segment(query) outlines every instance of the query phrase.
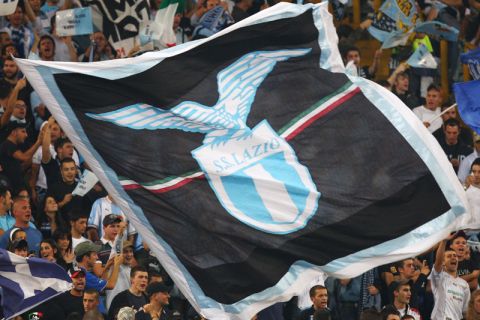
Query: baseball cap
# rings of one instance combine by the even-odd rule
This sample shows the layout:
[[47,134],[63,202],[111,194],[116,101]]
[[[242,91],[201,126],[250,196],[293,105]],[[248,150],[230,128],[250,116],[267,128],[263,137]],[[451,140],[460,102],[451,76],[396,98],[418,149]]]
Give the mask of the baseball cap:
[[10,232],[9,237],[10,241],[13,241],[13,238],[16,232],[23,229],[17,227],[15,228],[13,228]]
[[85,275],[86,275],[84,270],[77,267],[73,267],[68,270],[68,271],[69,276],[72,278],[85,277]]
[[149,284],[146,289],[146,294],[147,292],[148,297],[150,297],[154,294],[160,292],[169,292],[169,289],[164,283],[160,282],[153,282]]
[[103,220],[103,226],[106,226],[114,223],[118,223],[122,222],[122,220],[121,216],[114,214],[110,214],[106,216],[105,216]]
[[101,250],[101,246],[99,245],[97,245],[90,241],[86,241],[79,244],[75,247],[74,252],[77,257],[80,256],[82,256],[90,252],[98,252]]

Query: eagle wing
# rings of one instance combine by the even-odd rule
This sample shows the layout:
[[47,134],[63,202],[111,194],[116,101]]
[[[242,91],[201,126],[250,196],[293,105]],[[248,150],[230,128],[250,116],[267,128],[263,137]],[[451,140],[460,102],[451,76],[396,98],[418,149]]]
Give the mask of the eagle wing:
[[[136,104],[129,106],[110,112],[98,114],[87,113],[88,116],[94,119],[110,122],[120,126],[138,130],[144,129],[148,130],[167,129],[177,129],[189,132],[202,133],[206,134],[215,129],[200,120],[214,112],[213,108],[208,108],[193,102],[185,102],[171,110],[165,110],[145,104]],[[174,110],[183,105],[184,112],[177,114]]]
[[308,48],[306,49],[299,49],[268,51],[256,51],[245,55],[229,66],[221,71],[217,76],[217,80],[219,93],[219,99],[217,106],[222,109],[235,110],[233,115],[233,120],[240,120],[245,124],[258,88],[263,81],[273,69],[277,62],[287,60],[291,58],[305,55],[312,50]]

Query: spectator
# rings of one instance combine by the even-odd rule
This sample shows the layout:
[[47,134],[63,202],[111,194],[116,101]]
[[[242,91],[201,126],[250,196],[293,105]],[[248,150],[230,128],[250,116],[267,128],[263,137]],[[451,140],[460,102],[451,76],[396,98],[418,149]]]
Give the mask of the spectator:
[[[103,33],[98,31],[92,35],[92,42],[95,43],[93,58],[93,61],[104,61],[108,60],[115,59],[115,56],[113,52],[111,47],[107,41]],[[89,46],[86,50],[84,56],[79,58],[84,62],[88,62],[90,57],[90,53],[92,49],[92,46]]]
[[449,244],[450,249],[454,250],[456,254],[458,261],[457,275],[466,281],[467,281],[471,290],[475,290],[478,286],[478,277],[480,273],[478,262],[467,254],[467,235],[462,231],[458,231],[450,241]]
[[[47,187],[47,183],[46,179],[45,172],[41,165],[41,161],[43,154],[42,148],[39,148],[35,152],[32,159],[32,170],[31,177],[29,181],[30,188],[32,195],[32,199],[36,205],[42,204],[46,195]],[[57,123],[47,123],[42,120],[42,125],[38,128],[42,129],[46,125],[50,125],[47,131],[46,127],[44,133],[45,137],[42,141],[42,146],[43,148],[43,144],[48,144],[48,131],[50,132],[50,141],[55,142],[61,135],[61,130]],[[32,106],[34,106],[33,114],[37,117],[41,113],[45,113],[45,106],[36,105],[32,100],[31,102]],[[50,144],[50,153],[56,154],[52,144]],[[35,124],[35,128],[37,128],[37,124]]]
[[25,258],[28,257],[28,244],[26,240],[22,239],[18,239],[13,241],[8,244],[7,250],[15,254]]
[[450,249],[446,250],[446,246],[447,240],[451,240],[455,235],[451,235],[445,240],[441,241],[437,249],[434,267],[430,276],[432,290],[434,297],[435,303],[432,315],[432,320],[443,320],[447,318],[454,319],[462,319],[467,310],[468,304],[470,297],[470,291],[468,283],[457,275],[458,263],[456,252]]
[[144,306],[137,312],[135,316],[135,320],[154,320],[152,319],[164,320],[171,319],[170,314],[167,308],[169,301],[169,292],[168,288],[162,283],[154,282],[156,283],[149,284],[146,290],[149,299],[149,303]]
[[26,151],[24,152],[19,149],[19,147],[27,138],[26,126],[24,123],[12,122],[9,125],[7,130],[8,134],[7,140],[0,145],[0,164],[4,170],[5,173],[11,184],[13,193],[17,193],[20,189],[25,188],[24,173],[23,174],[22,164],[29,163],[36,149],[41,144],[42,135],[40,135],[35,144]]
[[55,54],[54,61],[65,61],[76,62],[78,61],[77,50],[77,46],[74,42],[70,36],[61,37],[57,35],[56,26],[56,21],[54,15],[50,20],[51,30],[52,30],[51,34],[53,38],[55,45],[56,51],[55,49]]
[[8,241],[8,236],[14,228],[19,228],[23,230],[26,234],[30,246],[29,248],[37,254],[39,250],[40,243],[42,239],[41,233],[29,224],[31,217],[31,209],[29,201],[20,197],[14,198],[13,209],[13,215],[15,219],[14,227],[6,231],[0,239],[0,247],[5,248]]
[[121,217],[114,214],[111,214],[106,216],[103,220],[103,237],[96,243],[102,246],[98,255],[102,265],[105,265],[108,260],[113,247],[114,247],[114,241],[118,234],[122,238],[125,225],[122,221]]
[[[117,280],[120,266],[123,262],[123,256],[121,255],[116,256],[108,261],[101,279],[93,274],[93,268],[98,259],[97,253],[100,249],[100,246],[96,245],[89,241],[86,242],[80,243],[75,249],[76,260],[79,267],[84,269],[86,273],[86,289],[94,289],[99,292],[101,292],[105,289],[110,290],[114,288]],[[109,275],[108,271],[113,264],[113,270]]]
[[[57,137],[54,142],[54,152],[51,152],[51,137],[52,139],[51,131],[56,129],[55,120],[51,117],[48,122],[48,125],[45,125],[45,138],[42,144],[41,164],[46,176],[48,189],[53,186],[53,185],[62,181],[61,162],[65,159],[72,159],[74,155],[74,150],[73,145],[68,138]],[[77,166],[78,162],[74,160],[75,166]]]
[[421,120],[427,129],[432,133],[441,127],[442,123],[441,119],[439,116],[441,112],[440,107],[442,101],[440,88],[432,84],[427,89],[426,104],[415,108],[414,107],[413,111],[417,117]]
[[357,75],[361,77],[369,79],[373,79],[375,75],[378,66],[378,62],[382,53],[381,49],[377,50],[375,53],[372,65],[369,67],[361,66],[361,59],[360,50],[354,46],[350,46],[345,49],[343,56],[344,61],[346,66],[352,60],[354,65],[357,70]]
[[[72,158],[64,158],[60,163],[61,180],[51,186],[49,184],[48,188],[47,195],[51,195],[57,202],[59,208],[60,208],[62,216],[65,218],[66,214],[74,208],[78,209],[82,208],[82,201],[81,197],[71,195],[73,191],[77,185],[77,181],[75,180],[77,173],[77,168],[75,162]],[[48,174],[47,176],[47,185],[48,183]]]
[[480,289],[478,289],[473,292],[472,292],[470,300],[468,304],[468,308],[466,318],[466,320],[480,320]]
[[473,152],[463,159],[463,160],[460,164],[458,172],[458,177],[461,183],[462,183],[467,187],[471,184],[472,176],[469,175],[472,173],[471,168],[474,161],[476,159],[480,157],[480,135],[476,134],[474,134],[474,148]]
[[[119,293],[129,288],[131,284],[130,281],[130,276],[131,270],[133,266],[134,261],[133,252],[133,244],[129,241],[123,241],[123,262],[120,266],[119,276],[118,277],[117,282],[115,286],[112,290],[106,290],[106,303],[107,309],[109,309],[112,301],[115,296]],[[151,278],[149,273],[149,284]]]
[[26,58],[32,47],[34,42],[34,34],[29,28],[25,26],[24,14],[24,10],[22,6],[18,5],[15,10],[15,12],[7,17],[9,22],[6,27],[1,30],[8,33],[12,41],[15,46],[20,58]]
[[406,104],[410,109],[412,109],[418,106],[418,98],[413,94],[409,90],[409,76],[407,72],[401,72],[396,75],[393,86],[392,92],[399,97],[402,102]]
[[83,294],[83,311],[86,313],[92,311],[99,311],[98,309],[100,305],[100,300],[98,291],[94,289],[86,289]]
[[145,292],[148,282],[148,274],[145,268],[138,266],[131,269],[130,277],[131,283],[130,288],[121,292],[114,297],[111,303],[108,314],[107,320],[114,320],[118,312],[121,308],[126,306],[131,307],[136,310],[140,310],[147,302],[147,298]]
[[393,303],[386,307],[391,307],[399,312],[401,316],[410,315],[414,317],[414,320],[419,320],[421,319],[419,311],[416,309],[411,307],[409,304],[411,296],[411,289],[410,282],[406,280],[401,281],[395,282],[394,281],[395,285],[393,293],[394,297]]
[[37,217],[36,222],[44,238],[51,238],[53,233],[59,228],[66,229],[66,224],[64,220],[58,212],[58,205],[53,197],[49,196],[44,199],[44,204],[38,209],[39,213]]
[[[446,109],[451,108],[448,110],[442,115],[442,119],[443,123],[441,128],[437,129],[433,134],[436,139],[440,142],[445,140],[445,122],[450,119],[454,119],[458,121],[458,114],[456,108],[452,108],[449,104],[445,104],[440,108],[443,113]],[[459,121],[460,127],[460,133],[458,139],[465,145],[471,147],[473,139],[472,140],[472,135],[468,128],[463,128]]]
[[72,267],[69,271],[69,274],[72,280],[72,289],[64,293],[54,300],[62,308],[63,312],[65,318],[69,316],[70,314],[75,313],[82,315],[84,314],[83,295],[85,288],[86,280],[86,276],[84,271],[79,269],[74,269]]
[[444,132],[445,138],[443,141],[439,141],[440,145],[445,153],[449,159],[455,171],[458,172],[459,167],[461,163],[465,157],[472,153],[472,149],[466,145],[462,143],[459,139],[460,129],[460,125],[457,119],[447,119],[444,124]]
[[400,320],[400,314],[398,311],[391,307],[385,307],[382,311],[382,320]]
[[70,230],[72,241],[72,247],[75,251],[76,246],[81,243],[89,240],[83,236],[86,230],[86,227],[88,216],[81,211],[81,210],[77,208],[73,208],[69,213],[69,221],[71,229]]
[[9,213],[10,208],[11,210],[12,201],[10,192],[6,187],[0,186],[0,236],[2,236],[6,230],[10,229],[14,226],[15,222],[15,220]]
[[472,176],[471,183],[467,190],[466,189],[467,198],[471,208],[473,216],[478,217],[480,214],[480,158],[476,158],[478,159],[474,160],[471,166],[471,170]]
[[130,241],[134,242],[134,239],[136,232],[135,228],[129,223],[127,218],[118,205],[114,203],[111,196],[109,195],[96,200],[93,204],[89,217],[88,224],[88,236],[90,240],[95,241],[98,239],[103,237],[103,231],[104,227],[102,223],[106,216],[112,214],[122,217],[122,219],[128,226],[127,230],[128,232],[128,237]]
[[37,46],[38,54],[39,58],[44,61],[54,61],[55,55],[55,43],[53,39],[50,35],[45,34],[41,36]]
[[299,316],[297,320],[307,320],[311,318],[314,314],[316,310],[329,310],[327,305],[328,301],[328,295],[327,288],[321,285],[317,285],[312,287],[309,292],[310,298],[313,304],[310,308],[302,311]]
[[71,235],[70,233],[60,229],[57,229],[53,234],[52,236],[62,257],[63,257],[65,261],[70,261],[75,258],[75,256],[72,247]]

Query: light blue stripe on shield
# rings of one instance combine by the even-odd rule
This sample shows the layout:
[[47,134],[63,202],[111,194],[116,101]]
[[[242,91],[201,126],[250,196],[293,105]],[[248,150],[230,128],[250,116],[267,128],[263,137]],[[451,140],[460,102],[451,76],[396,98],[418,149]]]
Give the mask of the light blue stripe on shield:
[[[288,224],[294,222],[305,209],[309,191],[304,185],[297,171],[287,163],[283,152],[279,152],[249,166],[234,174],[227,176],[221,178],[224,187],[230,199],[234,204],[236,208],[245,213],[250,215],[252,219],[260,222],[272,224]],[[280,201],[281,207],[277,208]],[[250,226],[257,228],[254,224]],[[244,199],[249,199],[249,201],[244,201]]]

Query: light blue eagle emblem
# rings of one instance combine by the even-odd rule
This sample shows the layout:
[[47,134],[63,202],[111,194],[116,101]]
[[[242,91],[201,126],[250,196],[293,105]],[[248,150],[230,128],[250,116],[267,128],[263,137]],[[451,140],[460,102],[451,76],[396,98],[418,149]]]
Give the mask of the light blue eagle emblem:
[[316,212],[320,195],[306,167],[299,163],[294,151],[289,144],[272,129],[265,119],[252,129],[245,124],[258,88],[278,62],[310,53],[310,49],[289,49],[291,50],[259,51],[248,53],[220,72],[217,76],[219,92],[219,100],[212,108],[192,101],[185,101],[169,110],[165,110],[145,104],[136,104],[110,112],[99,114],[86,113],[89,117],[99,120],[111,122],[119,126],[140,130],[174,129],[205,134],[203,145],[191,152],[201,168],[223,207],[233,216],[247,225],[263,231],[275,234],[287,234],[301,229]]

